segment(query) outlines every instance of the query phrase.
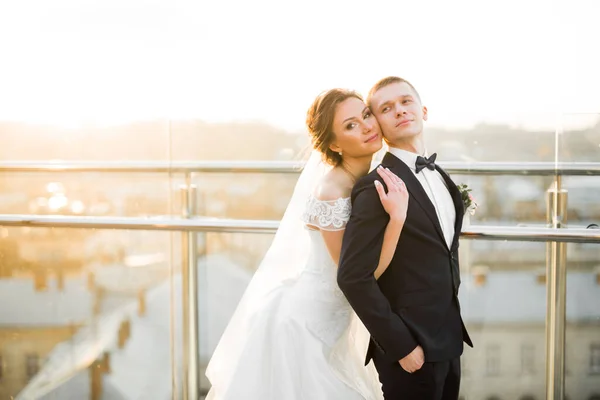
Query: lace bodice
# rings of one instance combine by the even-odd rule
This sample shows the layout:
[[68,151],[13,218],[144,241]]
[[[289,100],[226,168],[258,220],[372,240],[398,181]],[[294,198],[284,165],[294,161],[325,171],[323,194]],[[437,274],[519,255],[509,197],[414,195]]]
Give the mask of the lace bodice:
[[350,217],[351,205],[350,198],[340,198],[330,201],[323,201],[310,196],[307,200],[302,220],[307,226],[311,240],[311,247],[309,259],[300,280],[300,285],[305,285],[305,292],[310,293],[309,297],[318,301],[320,312],[312,314],[306,326],[309,330],[330,346],[334,344],[348,325],[351,311],[350,307],[338,286],[336,280],[337,267],[328,251],[320,230],[331,231],[344,230]]
[[311,195],[307,201],[306,207],[302,217],[302,219],[307,226],[329,231],[344,230],[350,217],[351,207],[351,202],[349,197],[328,201],[320,200]]

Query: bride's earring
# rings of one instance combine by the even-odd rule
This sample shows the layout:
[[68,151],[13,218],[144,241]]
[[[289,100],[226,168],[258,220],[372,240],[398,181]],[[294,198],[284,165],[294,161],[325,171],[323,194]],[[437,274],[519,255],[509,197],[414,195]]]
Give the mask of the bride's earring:
[[339,154],[341,157],[342,155],[342,151],[339,151],[338,155]]

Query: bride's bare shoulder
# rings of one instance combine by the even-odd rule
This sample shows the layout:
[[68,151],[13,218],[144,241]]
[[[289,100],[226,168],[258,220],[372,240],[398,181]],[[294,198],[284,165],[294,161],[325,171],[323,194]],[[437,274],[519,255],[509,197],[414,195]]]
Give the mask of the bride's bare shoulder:
[[343,171],[338,168],[333,168],[324,175],[319,181],[314,192],[314,197],[319,200],[324,201],[333,201],[342,198],[348,198],[350,195],[352,187],[347,175]]

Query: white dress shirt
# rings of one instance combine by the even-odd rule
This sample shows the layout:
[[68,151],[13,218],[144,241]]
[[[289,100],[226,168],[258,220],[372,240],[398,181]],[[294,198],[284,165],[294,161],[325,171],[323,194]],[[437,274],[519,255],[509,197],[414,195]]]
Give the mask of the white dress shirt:
[[431,170],[424,168],[418,173],[416,173],[415,164],[418,154],[396,148],[390,147],[389,152],[398,158],[408,166],[422,186],[434,206],[447,245],[450,247],[455,233],[454,227],[456,216],[456,212],[452,198],[447,187],[446,183],[440,173],[436,170]]

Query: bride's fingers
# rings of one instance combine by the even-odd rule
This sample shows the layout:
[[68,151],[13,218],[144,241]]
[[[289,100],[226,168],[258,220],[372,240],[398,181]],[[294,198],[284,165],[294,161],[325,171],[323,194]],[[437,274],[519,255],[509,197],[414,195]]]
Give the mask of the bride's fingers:
[[402,181],[399,177],[388,168],[385,168],[386,172],[391,179],[396,182]]
[[397,182],[399,178],[386,167],[384,170],[385,173],[389,178],[392,182]]
[[382,184],[377,180],[375,180],[374,183],[377,191],[381,200],[385,199],[387,196],[384,189]]
[[384,168],[380,167],[377,170],[378,173],[384,181],[389,191],[393,190],[397,185],[395,183],[387,173],[387,172]]
[[400,178],[390,170],[387,168],[385,168],[385,171],[392,181],[393,182],[399,187],[405,187],[405,185],[402,179]]
[[401,179],[394,175],[396,184],[398,187],[404,190],[408,190],[406,188],[405,182]]
[[398,186],[406,190],[406,186],[404,182],[404,181],[399,178],[397,182]]

